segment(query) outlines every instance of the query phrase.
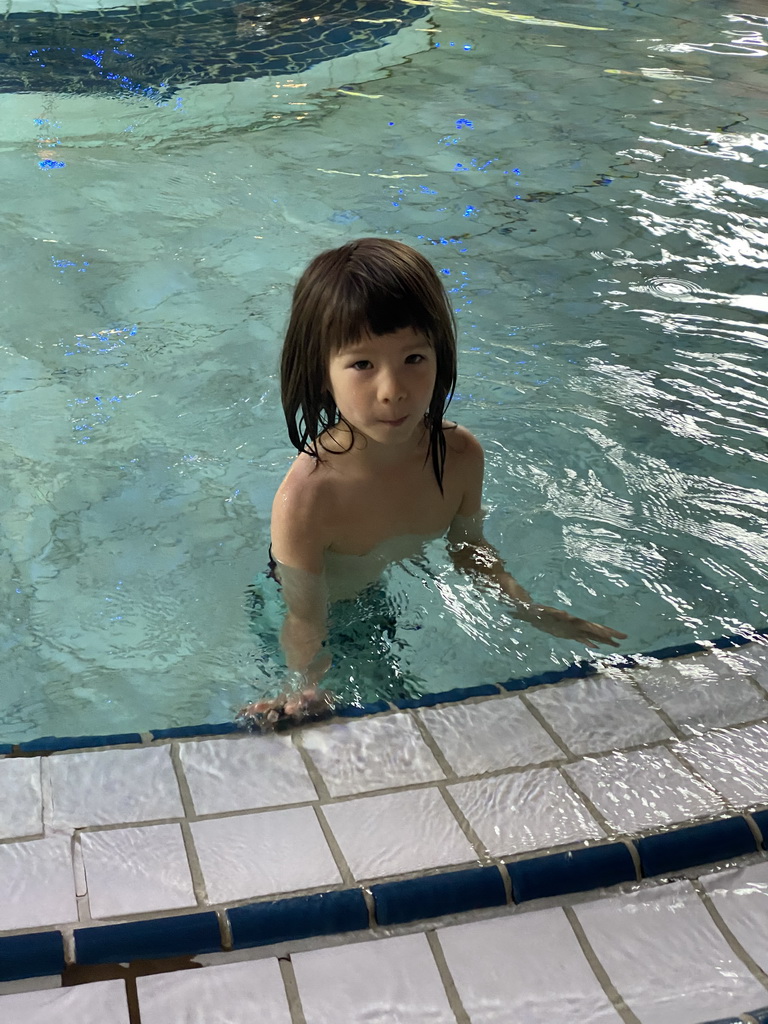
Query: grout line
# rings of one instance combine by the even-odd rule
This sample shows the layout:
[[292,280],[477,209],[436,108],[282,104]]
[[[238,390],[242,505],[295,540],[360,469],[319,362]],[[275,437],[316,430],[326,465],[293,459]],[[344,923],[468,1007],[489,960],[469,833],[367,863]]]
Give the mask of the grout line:
[[183,821],[179,823],[196,901],[198,906],[206,908],[209,906],[207,887],[194,841],[189,821]]
[[598,809],[589,797],[580,790],[576,783],[566,771],[559,769],[565,766],[558,766],[558,770],[560,775],[564,780],[567,786],[579,799],[583,803],[594,820],[603,830],[604,836],[599,838],[607,838],[609,841],[616,838],[617,831],[608,821]]
[[48,759],[40,757],[40,766],[41,804],[41,832],[42,836],[47,838],[52,832],[53,810],[53,798],[52,783],[48,761]]
[[456,781],[458,777],[446,757],[436,740],[431,734],[427,726],[415,709],[411,709],[409,714],[424,742],[432,754],[446,778],[452,781]]
[[283,957],[278,957],[278,962],[286,994],[292,1024],[307,1024],[303,1009],[293,966],[290,954]]
[[756,845],[758,852],[762,853],[765,848],[764,845],[765,840],[759,827],[752,817],[752,813],[744,812],[741,815],[746,821],[755,839]]
[[315,814],[319,824],[333,857],[342,879],[346,886],[354,886],[357,884],[354,876],[330,825],[322,812],[322,807],[315,806]]
[[690,880],[695,890],[706,910],[728,945],[734,953],[745,965],[751,973],[764,987],[768,988],[768,975],[759,965],[742,945],[727,925],[699,878]]
[[303,745],[303,736],[301,730],[293,730],[292,739],[295,749],[298,750],[311,781],[313,784],[320,800],[327,802],[333,799],[321,774],[310,755]]
[[74,937],[74,925],[61,926],[59,930],[62,936],[65,965],[68,966],[76,964],[76,957]]
[[565,756],[566,761],[570,763],[580,759],[580,755],[574,754],[544,716],[535,705],[528,699],[524,693],[520,693],[520,699],[523,705],[555,743]]
[[141,1018],[137,982],[136,977],[129,972],[124,979],[126,1000],[128,1010],[129,1024],[141,1024]]
[[230,921],[226,909],[219,909],[215,911],[218,920],[221,938],[221,944],[224,951],[231,951],[234,946],[234,941]]
[[643,881],[645,877],[639,852],[635,843],[629,838],[625,837],[619,840],[628,850],[632,859],[636,874],[636,881],[639,882]]
[[450,971],[436,931],[430,928],[425,934],[432,953],[451,1008],[455,1015],[457,1024],[472,1024],[471,1019],[462,1002]]
[[185,819],[187,820],[196,818],[194,803],[188,781],[184,771],[178,742],[173,742],[170,746],[170,758],[175,772]]
[[436,788],[442,795],[444,800],[457,822],[461,830],[472,846],[480,862],[484,866],[495,862],[490,852],[460,808],[453,796],[448,790],[446,783],[437,783]]
[[73,871],[73,878],[76,897],[86,897],[88,894],[87,881],[87,877],[79,834],[76,830],[71,837],[71,851]]
[[640,1020],[628,1006],[619,992],[613,984],[606,970],[600,962],[591,946],[575,912],[571,906],[564,906],[563,910],[589,966],[608,999],[625,1024],[643,1024]]

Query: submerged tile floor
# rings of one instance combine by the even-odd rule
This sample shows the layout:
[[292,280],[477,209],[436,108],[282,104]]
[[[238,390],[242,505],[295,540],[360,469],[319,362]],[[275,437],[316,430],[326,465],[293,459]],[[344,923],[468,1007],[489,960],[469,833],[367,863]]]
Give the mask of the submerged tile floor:
[[[307,727],[288,734],[153,738],[104,748],[36,753],[46,742],[10,749],[0,760],[0,979],[0,1019],[161,1020],[174,1000],[217,1006],[231,994],[237,1007],[221,1020],[246,1020],[257,1003],[267,1021],[339,1022],[338,1007],[349,1005],[348,1020],[512,1022],[515,999],[531,1023],[571,1007],[569,1021],[695,1022],[768,1004],[768,926],[761,905],[768,895],[768,863],[762,860],[768,829],[768,646],[758,643],[619,669],[440,706],[403,709]],[[133,995],[118,978],[50,991],[37,976],[66,977],[88,965],[207,954],[223,959],[259,946],[258,960],[206,968],[203,996],[200,970],[139,977]],[[663,885],[637,880],[752,853],[748,866]],[[525,901],[618,884],[631,891],[562,908],[528,909]],[[662,998],[689,957],[696,996]],[[635,963],[656,948],[649,985],[636,986]],[[458,911],[476,911],[435,929],[416,923]],[[281,940],[292,962],[264,958],[268,947]],[[419,932],[352,944],[404,925]],[[8,995],[9,983],[33,990]]]

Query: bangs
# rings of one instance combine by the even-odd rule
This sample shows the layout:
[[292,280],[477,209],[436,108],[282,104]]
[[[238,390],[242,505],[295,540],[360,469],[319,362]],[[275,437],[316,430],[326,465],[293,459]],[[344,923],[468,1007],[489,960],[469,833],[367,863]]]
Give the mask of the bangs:
[[395,292],[382,292],[380,285],[352,279],[344,282],[343,293],[338,298],[333,322],[328,325],[328,333],[325,340],[329,350],[339,352],[353,345],[366,335],[381,336],[410,328],[426,337],[434,348],[434,315],[419,297],[402,290]]

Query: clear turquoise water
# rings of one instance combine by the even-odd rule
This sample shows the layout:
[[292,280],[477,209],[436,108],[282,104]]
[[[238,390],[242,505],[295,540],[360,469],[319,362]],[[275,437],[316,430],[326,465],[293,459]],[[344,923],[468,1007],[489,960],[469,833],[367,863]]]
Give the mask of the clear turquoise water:
[[[0,344],[5,441],[0,460],[3,544],[1,740],[219,720],[280,681],[268,630],[255,631],[244,593],[265,566],[270,499],[291,458],[279,409],[276,363],[292,283],[314,252],[360,234],[394,234],[424,250],[446,276],[460,325],[461,375],[451,413],[477,433],[488,451],[488,532],[516,576],[540,599],[627,631],[626,653],[765,625],[768,371],[766,318],[768,97],[765,81],[768,21],[756,3],[530,4],[523,9],[505,1],[478,9],[461,3],[424,5],[421,19],[400,30],[390,47],[282,80],[184,88],[165,106],[135,95],[76,97],[45,93],[0,96],[0,192],[9,241],[0,254],[5,304]],[[340,659],[332,682],[348,696],[370,698],[392,687],[431,690],[537,672],[585,652],[520,626],[450,571],[437,543],[422,563],[394,568],[387,578],[388,606],[398,623],[371,667]],[[267,590],[266,622],[277,621],[277,598]]]

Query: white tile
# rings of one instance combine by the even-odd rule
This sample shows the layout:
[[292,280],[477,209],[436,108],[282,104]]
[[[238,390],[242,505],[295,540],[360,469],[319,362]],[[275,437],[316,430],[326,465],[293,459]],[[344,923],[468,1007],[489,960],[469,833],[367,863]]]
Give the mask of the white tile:
[[574,910],[598,959],[621,996],[643,1024],[696,1024],[700,1021],[729,1016],[766,1003],[766,992],[729,947],[688,882],[677,883],[574,906]]
[[665,661],[661,665],[647,669],[632,670],[632,675],[655,706],[661,707],[686,735],[697,735],[711,728],[736,724],[768,716],[768,703],[743,672],[719,657],[709,654]]
[[0,792],[2,796],[2,807],[0,811],[0,839],[39,835],[42,831],[42,805],[40,771],[40,758],[11,757],[0,759]]
[[629,834],[651,827],[683,822],[701,815],[721,813],[725,805],[714,791],[695,777],[665,748],[654,748],[646,751],[620,752],[597,758],[588,758],[564,768],[579,788],[612,827],[619,832]]
[[341,878],[312,807],[302,807],[193,822],[191,827],[206,885],[208,898],[211,903],[227,902],[275,893],[281,893],[341,883]]
[[82,827],[91,825],[128,823],[184,816],[169,746],[151,747],[53,755],[49,759],[53,806],[51,824],[55,827]]
[[409,715],[401,713],[361,721],[333,724],[310,730],[304,734],[303,743],[321,773],[332,796],[348,795],[414,783],[443,779],[443,773],[421,736],[416,725]]
[[427,940],[423,934],[414,934],[295,954],[292,958],[306,1024],[455,1024],[455,1017],[451,1009]]
[[76,922],[78,917],[75,895],[71,850],[71,840],[67,837],[55,837],[19,843],[0,844],[0,931]]
[[449,785],[449,791],[474,830],[492,855],[505,855],[604,836],[604,831],[592,817],[583,803],[572,791],[556,769],[546,768]]
[[251,809],[315,800],[317,795],[300,755],[287,736],[250,735],[237,739],[220,739],[180,743],[180,755],[196,811],[199,815]]
[[761,723],[726,731],[715,730],[703,736],[675,746],[674,751],[732,805],[740,808],[768,803],[768,725]]
[[717,656],[738,671],[747,675],[761,685],[764,689],[768,689],[768,642],[764,643],[752,643],[736,650],[728,650],[717,652]]
[[142,1024],[228,1024],[291,1024],[291,1016],[277,959],[245,961],[198,969],[178,971],[136,979]]
[[609,671],[568,684],[545,687],[527,697],[571,750],[577,754],[604,751],[667,739],[671,736],[671,731],[660,716],[649,707],[625,675],[617,671]]
[[564,758],[561,750],[518,697],[501,697],[474,704],[458,704],[440,709],[422,710],[419,714],[457,775],[472,775],[499,769],[529,765]]
[[354,799],[324,806],[323,811],[354,876],[359,880],[478,860],[476,854],[438,790],[431,788]]
[[529,1024],[554,1024],[567,1021],[582,1024],[620,1024],[621,1018],[610,1003],[587,961],[562,909],[556,908],[521,913],[439,929],[438,937],[461,1001],[473,1024],[500,1024],[508,1021]]
[[96,918],[131,914],[193,906],[196,902],[180,826],[176,823],[80,834],[91,915]]
[[726,925],[746,951],[764,971],[768,971],[768,862],[764,861],[741,869],[729,869],[701,877],[700,880]]
[[95,1024],[129,1024],[128,1008],[124,982],[120,980],[109,980],[63,988],[42,990],[8,995],[0,997],[0,1020],[5,1024]]

